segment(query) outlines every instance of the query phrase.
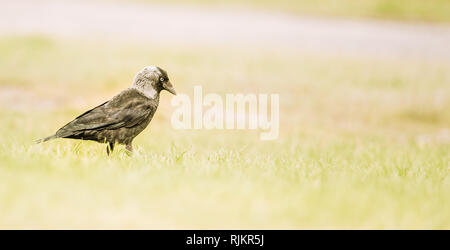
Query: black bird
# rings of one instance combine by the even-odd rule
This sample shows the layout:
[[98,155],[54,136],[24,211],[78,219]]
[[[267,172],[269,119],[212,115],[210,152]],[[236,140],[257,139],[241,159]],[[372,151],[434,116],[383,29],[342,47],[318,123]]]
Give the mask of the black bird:
[[57,138],[66,138],[96,141],[102,143],[107,143],[107,154],[113,151],[115,143],[126,145],[126,149],[132,153],[132,142],[135,137],[145,129],[150,122],[159,104],[159,95],[162,90],[166,90],[176,96],[175,90],[170,82],[166,71],[158,67],[149,66],[138,72],[134,79],[131,87],[123,91],[108,101],[82,114],[58,130],[54,135],[38,140],[37,143],[43,142]]

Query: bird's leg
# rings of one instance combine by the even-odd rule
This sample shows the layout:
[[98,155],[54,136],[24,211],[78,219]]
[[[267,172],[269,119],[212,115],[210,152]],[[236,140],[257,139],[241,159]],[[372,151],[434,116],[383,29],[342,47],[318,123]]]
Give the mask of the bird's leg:
[[114,149],[114,143],[109,142],[107,145],[107,150],[106,148],[107,152],[108,157],[109,156],[111,152],[112,153]]
[[130,143],[126,144],[126,148],[128,156],[129,155],[131,155],[133,151],[132,142],[128,142]]

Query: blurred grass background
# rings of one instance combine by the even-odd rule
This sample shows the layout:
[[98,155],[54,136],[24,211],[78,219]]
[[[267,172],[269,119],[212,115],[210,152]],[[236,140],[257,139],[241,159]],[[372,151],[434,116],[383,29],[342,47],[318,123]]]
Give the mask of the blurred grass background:
[[279,11],[296,15],[310,15],[342,17],[387,19],[398,20],[419,21],[450,22],[450,0],[321,0],[317,1],[311,0],[280,0],[276,1],[270,0],[231,0],[227,1],[219,0],[191,0],[187,1],[173,0],[166,1],[156,0],[134,0],[139,2],[152,3],[196,4],[200,6],[233,7],[246,7],[252,9],[256,8],[262,10]]
[[[338,55],[274,48],[179,45],[175,46],[126,41],[57,38],[44,35],[1,35],[0,43],[0,128],[3,133],[0,149],[0,228],[118,228],[189,229],[249,228],[254,229],[326,228],[365,229],[448,229],[450,224],[450,72],[449,61],[374,57],[369,55]],[[173,130],[169,122],[173,109],[170,104],[170,94],[162,92],[160,106],[151,124],[135,141],[136,153],[129,158],[121,146],[108,158],[103,144],[61,139],[38,145],[32,144],[34,140],[50,134],[82,112],[104,101],[130,85],[135,73],[147,64],[157,65],[167,70],[177,92],[192,95],[193,85],[202,85],[204,93],[280,93],[280,138],[273,141],[259,141],[259,131]],[[324,1],[310,13],[357,16],[447,21],[448,1],[369,1]],[[313,1],[251,2],[248,6],[265,5],[305,12]],[[394,6],[374,10],[371,6],[388,2]],[[403,3],[400,11],[394,3]],[[416,6],[436,6],[422,9]]]

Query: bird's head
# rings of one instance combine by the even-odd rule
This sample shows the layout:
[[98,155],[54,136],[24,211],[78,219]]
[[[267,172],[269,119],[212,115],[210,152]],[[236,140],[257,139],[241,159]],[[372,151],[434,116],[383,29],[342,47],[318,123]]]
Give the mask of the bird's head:
[[158,67],[152,66],[147,66],[139,72],[136,75],[133,81],[132,87],[140,91],[150,98],[154,99],[162,90],[166,90],[176,96],[176,92],[173,86],[169,80],[168,76],[166,71]]

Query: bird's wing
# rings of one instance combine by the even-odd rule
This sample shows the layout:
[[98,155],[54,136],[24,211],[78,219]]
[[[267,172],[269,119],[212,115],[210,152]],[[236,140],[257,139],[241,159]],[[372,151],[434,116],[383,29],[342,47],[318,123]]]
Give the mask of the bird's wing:
[[57,131],[56,135],[59,137],[65,137],[77,132],[88,130],[113,129],[116,129],[124,127],[133,127],[135,126],[144,120],[150,115],[154,114],[156,107],[152,105],[149,99],[139,93],[135,90],[126,90],[121,93],[109,101],[102,104],[84,113]]

